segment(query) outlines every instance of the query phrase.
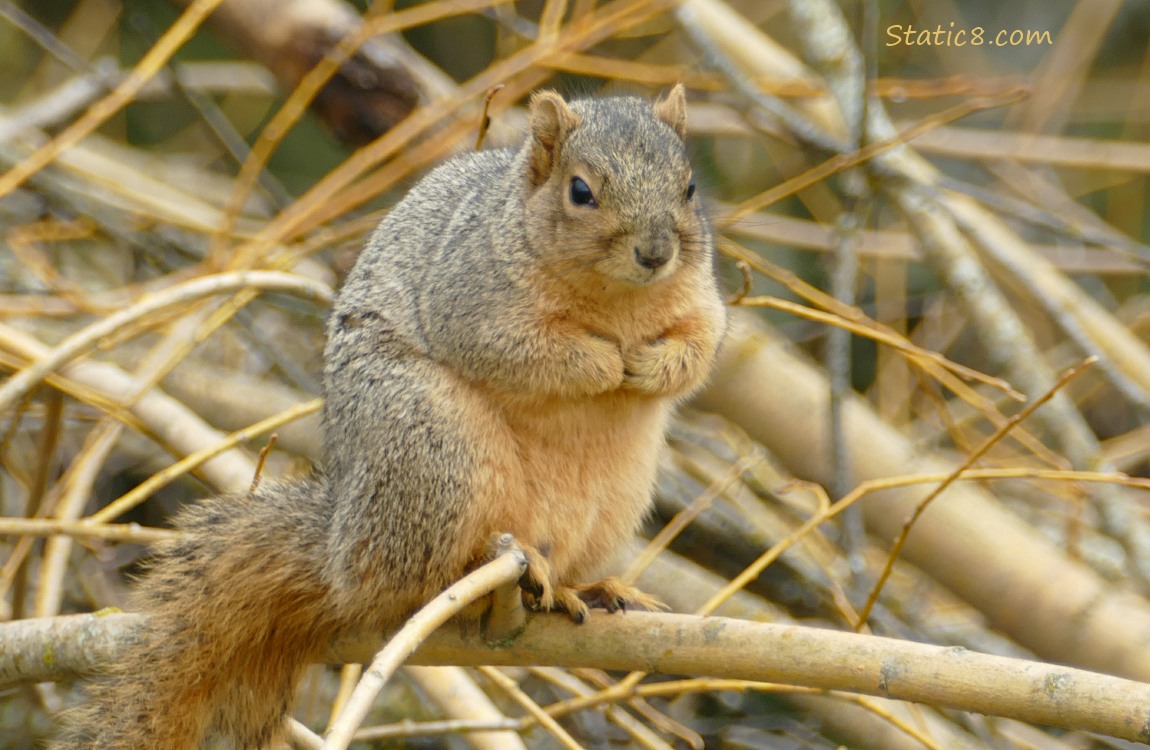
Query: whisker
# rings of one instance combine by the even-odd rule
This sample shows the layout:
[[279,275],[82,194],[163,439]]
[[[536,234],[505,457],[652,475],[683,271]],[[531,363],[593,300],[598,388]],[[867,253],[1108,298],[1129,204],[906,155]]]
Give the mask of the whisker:
[[574,253],[569,253],[559,258],[551,259],[546,262],[546,268],[553,271],[562,272],[591,267],[596,263],[610,255],[610,248],[592,247],[591,249]]

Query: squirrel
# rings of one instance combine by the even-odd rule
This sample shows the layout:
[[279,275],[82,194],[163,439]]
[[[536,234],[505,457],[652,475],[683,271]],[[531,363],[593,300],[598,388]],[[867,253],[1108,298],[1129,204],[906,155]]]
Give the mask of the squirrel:
[[264,481],[249,493],[205,499],[181,512],[175,524],[186,533],[158,548],[136,589],[134,605],[150,615],[66,725],[54,748],[192,750],[212,738],[248,750],[282,739],[297,677],[334,639],[353,632],[390,632],[441,590],[490,557],[489,541],[510,532],[525,552],[524,598],[536,609],[562,610],[581,622],[589,608],[657,607],[657,600],[612,578],[586,584],[636,530],[647,513],[670,410],[704,383],[726,327],[726,312],[714,273],[712,233],[698,199],[686,147],[686,98],[681,84],[655,103],[631,96],[566,101],[553,91],[536,92],[530,99],[529,132],[522,147],[461,155],[434,169],[383,218],[344,283],[330,316],[325,354],[325,468],[307,480]]

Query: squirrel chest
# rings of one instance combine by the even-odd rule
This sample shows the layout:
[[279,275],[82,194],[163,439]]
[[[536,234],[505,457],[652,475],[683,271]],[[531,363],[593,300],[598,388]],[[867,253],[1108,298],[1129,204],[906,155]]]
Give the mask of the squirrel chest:
[[492,511],[486,520],[492,530],[510,530],[521,541],[546,551],[556,578],[565,581],[585,580],[620,550],[647,513],[670,407],[667,402],[621,391],[582,398],[550,398],[532,401],[488,393],[480,395],[493,420],[483,436],[490,475],[480,493],[499,493],[484,505]]

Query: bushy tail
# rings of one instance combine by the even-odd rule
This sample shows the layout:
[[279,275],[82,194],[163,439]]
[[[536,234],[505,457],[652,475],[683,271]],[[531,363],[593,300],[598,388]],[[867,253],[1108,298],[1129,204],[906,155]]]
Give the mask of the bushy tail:
[[183,512],[177,521],[186,538],[162,545],[138,588],[138,608],[149,615],[105,677],[92,684],[88,703],[67,716],[54,750],[196,750],[208,736],[220,734],[241,750],[258,750],[281,734],[297,678],[320,644],[319,633],[330,632],[321,570],[329,524],[324,480],[318,478],[296,483],[263,482],[254,495],[212,497]]

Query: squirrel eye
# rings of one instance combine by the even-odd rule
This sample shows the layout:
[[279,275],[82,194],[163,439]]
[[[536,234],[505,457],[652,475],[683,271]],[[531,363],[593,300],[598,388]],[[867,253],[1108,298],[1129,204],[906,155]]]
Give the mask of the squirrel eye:
[[687,188],[686,193],[686,200],[691,200],[695,194],[696,186],[694,178],[692,177]]
[[597,203],[590,188],[584,180],[578,177],[573,177],[570,184],[570,188],[569,192],[571,201],[576,205],[580,205],[592,207],[597,207]]

